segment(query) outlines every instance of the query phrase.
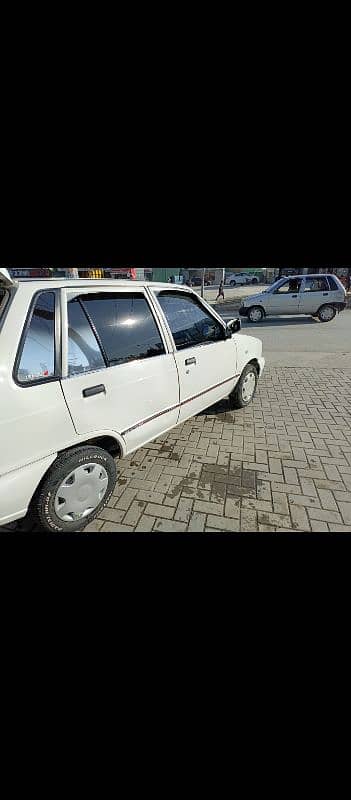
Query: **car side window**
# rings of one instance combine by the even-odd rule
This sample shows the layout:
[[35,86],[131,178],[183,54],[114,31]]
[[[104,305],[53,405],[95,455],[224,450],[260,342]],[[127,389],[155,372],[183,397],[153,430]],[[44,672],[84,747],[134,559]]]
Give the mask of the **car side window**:
[[106,366],[101,350],[88,319],[78,298],[76,298],[68,303],[68,375],[70,376],[100,369]]
[[52,379],[55,375],[55,294],[51,292],[42,292],[36,300],[25,332],[16,376],[19,383],[24,384]]
[[158,299],[169,326],[175,342],[177,350],[183,349],[197,345],[220,341],[225,338],[224,329],[222,325],[201,305],[195,296],[181,293],[163,291],[158,294]]
[[301,279],[293,278],[280,285],[274,292],[274,294],[288,294],[299,293],[301,285]]
[[117,365],[136,360],[148,358],[164,354],[165,350],[161,335],[149,305],[143,294],[135,292],[122,293],[103,293],[86,294],[80,297],[80,301],[92,325],[105,356],[108,365]]
[[324,276],[320,276],[316,275],[316,276],[305,278],[305,285],[304,292],[328,292],[329,288],[328,279]]
[[340,288],[332,276],[328,276],[327,280],[328,280],[330,291],[338,291]]

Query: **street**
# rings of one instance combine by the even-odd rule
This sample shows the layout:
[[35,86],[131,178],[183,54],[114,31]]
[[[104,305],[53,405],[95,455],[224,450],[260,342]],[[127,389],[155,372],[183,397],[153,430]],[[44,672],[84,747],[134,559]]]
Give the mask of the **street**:
[[[351,308],[339,314],[332,322],[323,324],[309,316],[288,316],[268,317],[260,324],[249,323],[246,318],[241,318],[242,333],[260,338],[262,342],[267,365],[298,367],[302,366],[339,367],[343,369],[351,369]],[[238,317],[238,306],[220,302],[212,306],[226,321]]]

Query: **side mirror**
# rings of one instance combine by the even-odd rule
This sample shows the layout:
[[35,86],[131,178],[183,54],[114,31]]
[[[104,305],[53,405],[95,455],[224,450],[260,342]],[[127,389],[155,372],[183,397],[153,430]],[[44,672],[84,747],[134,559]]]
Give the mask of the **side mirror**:
[[231,320],[227,323],[226,330],[226,338],[231,338],[232,334],[237,332],[240,331],[241,327],[241,322],[239,318]]

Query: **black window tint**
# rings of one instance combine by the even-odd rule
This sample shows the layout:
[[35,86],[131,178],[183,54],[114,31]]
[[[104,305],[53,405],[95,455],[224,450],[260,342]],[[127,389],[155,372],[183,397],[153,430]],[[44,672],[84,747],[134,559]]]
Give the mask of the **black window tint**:
[[44,292],[37,299],[29,326],[25,335],[25,339],[17,374],[19,382],[24,383],[51,378],[55,375],[55,295],[51,292]]
[[305,288],[305,292],[314,292],[329,291],[329,286],[327,278],[324,276],[320,276],[316,275],[316,276],[306,278]]
[[0,317],[3,310],[4,310],[7,299],[7,292],[3,289],[0,288]]
[[102,293],[85,295],[81,300],[96,330],[110,364],[120,364],[137,359],[142,359],[159,355],[165,352],[159,331],[146,299],[141,294],[133,293],[123,294]]
[[100,348],[86,315],[77,298],[68,304],[68,374],[73,375],[103,368],[105,364]]
[[333,277],[329,276],[328,275],[328,280],[331,292],[332,291],[336,291],[340,288],[337,284]]
[[180,349],[193,346],[200,344],[218,341],[224,339],[224,329],[200,303],[193,296],[184,294],[178,294],[174,292],[163,292],[158,295],[159,302],[165,315],[173,336],[177,349]]

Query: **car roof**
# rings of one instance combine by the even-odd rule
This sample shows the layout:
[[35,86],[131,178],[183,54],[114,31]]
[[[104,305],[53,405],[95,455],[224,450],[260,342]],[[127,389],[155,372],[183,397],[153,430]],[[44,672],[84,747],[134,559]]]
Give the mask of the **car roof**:
[[148,287],[173,291],[185,290],[191,291],[190,287],[180,284],[174,284],[162,282],[141,281],[112,279],[84,279],[80,278],[74,279],[64,278],[58,278],[13,278],[14,282],[20,285],[25,284],[37,289],[50,288],[69,288],[73,289],[82,288],[112,288],[117,291],[120,288],[128,288],[132,291],[134,289]]

